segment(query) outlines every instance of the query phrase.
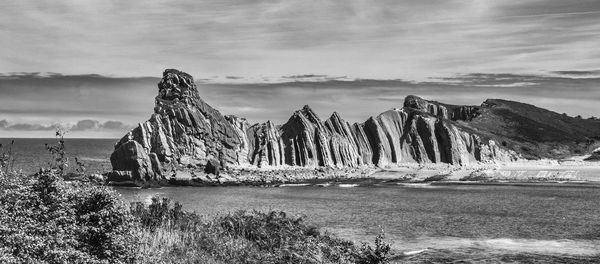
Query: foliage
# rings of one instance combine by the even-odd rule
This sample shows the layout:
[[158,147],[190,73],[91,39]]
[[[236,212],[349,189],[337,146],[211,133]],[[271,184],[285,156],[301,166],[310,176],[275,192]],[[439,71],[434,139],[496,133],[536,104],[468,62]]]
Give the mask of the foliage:
[[84,173],[85,175],[86,169],[85,164],[77,157],[75,157],[75,161],[77,166],[76,170],[77,174],[83,175]]
[[45,144],[46,149],[49,153],[51,157],[50,168],[57,171],[60,176],[64,176],[67,168],[68,168],[68,158],[65,149],[66,150],[64,137],[68,131],[58,128],[56,132],[57,144],[53,145]]
[[351,242],[320,232],[317,228],[305,224],[302,218],[291,217],[280,211],[263,212],[257,211],[239,211],[207,220],[200,217],[196,214],[182,211],[178,203],[171,207],[169,200],[154,198],[151,204],[147,206],[141,203],[132,204],[131,211],[142,225],[138,232],[138,236],[141,246],[138,263],[295,263],[386,263],[390,245],[383,243],[383,235],[379,236],[374,248],[366,245],[359,249]]
[[390,244],[388,244],[384,241],[385,235],[382,228],[381,231],[375,239],[374,248],[367,244],[363,244],[361,250],[362,254],[360,256],[359,261],[356,262],[359,264],[369,264],[382,263],[380,264],[388,263],[388,256],[390,252],[391,248]]
[[12,140],[7,150],[4,150],[4,146],[0,143],[0,176],[3,175],[7,175],[11,172],[12,172],[15,160],[14,154],[13,152],[14,140]]
[[305,224],[302,218],[289,216],[283,212],[239,211],[207,220],[194,213],[183,211],[181,204],[173,203],[166,199],[153,198],[151,204],[133,203],[128,210],[114,192],[106,187],[93,185],[83,182],[68,182],[48,169],[33,178],[21,177],[12,181],[2,182],[4,189],[0,196],[0,262],[6,263],[224,263],[386,263],[389,246],[383,242],[383,235],[378,236],[373,247],[365,245],[358,249],[353,243],[321,232],[315,227]]
[[66,182],[58,175],[46,169],[33,178],[21,177],[11,181],[3,181],[3,191],[0,196],[0,252],[3,252],[0,262],[7,263],[131,263],[133,259],[134,245],[132,229],[132,217],[122,202],[112,190],[79,182]]
[[[152,231],[153,231],[167,223],[171,226],[177,224],[181,225],[186,215],[182,210],[182,205],[176,201],[172,208],[170,205],[170,200],[166,198],[160,199],[157,197],[152,197],[152,203],[146,207],[142,202],[132,203],[130,208],[132,215],[136,216],[138,221],[144,227]],[[189,214],[187,216],[189,219]]]

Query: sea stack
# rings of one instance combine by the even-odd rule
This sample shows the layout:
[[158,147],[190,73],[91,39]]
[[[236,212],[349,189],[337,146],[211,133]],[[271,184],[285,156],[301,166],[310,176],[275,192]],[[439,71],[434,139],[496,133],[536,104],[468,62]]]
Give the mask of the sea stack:
[[168,69],[164,71],[162,80],[158,84],[158,94],[155,99],[155,105],[154,112],[148,121],[141,123],[135,128],[126,134],[115,146],[115,152],[110,156],[114,172],[110,174],[116,180],[125,180],[142,181],[167,179],[176,174],[179,168],[195,167],[203,170],[207,165],[225,167],[231,164],[240,164],[239,154],[243,153],[244,144],[238,132],[245,126],[234,127],[224,116],[201,99],[193,79],[189,74],[173,69]]

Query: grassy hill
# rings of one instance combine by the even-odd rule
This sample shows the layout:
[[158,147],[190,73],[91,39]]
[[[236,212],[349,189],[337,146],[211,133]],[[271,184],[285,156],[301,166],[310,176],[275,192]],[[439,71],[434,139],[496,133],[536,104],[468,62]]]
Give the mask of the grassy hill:
[[600,144],[600,120],[584,119],[572,117],[551,111],[528,104],[498,99],[488,99],[479,107],[477,116],[470,121],[458,121],[461,125],[471,129],[482,136],[493,139],[504,147],[511,149],[530,159],[547,158],[554,158],[558,159],[573,155],[580,155],[589,153]]

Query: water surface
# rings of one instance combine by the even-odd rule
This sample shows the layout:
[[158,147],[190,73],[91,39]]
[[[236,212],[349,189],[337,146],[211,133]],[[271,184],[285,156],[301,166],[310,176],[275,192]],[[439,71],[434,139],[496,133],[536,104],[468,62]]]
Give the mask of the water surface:
[[457,248],[481,248],[494,251],[518,251],[548,254],[572,254],[579,255],[600,254],[600,188],[589,188],[541,186],[461,186],[401,185],[395,186],[342,188],[338,187],[315,187],[311,186],[274,188],[248,187],[169,187],[154,189],[116,188],[126,200],[149,202],[152,196],[157,195],[179,201],[187,208],[204,215],[223,214],[237,209],[282,210],[295,215],[304,215],[309,222],[345,238],[357,241],[371,241],[378,232],[380,227],[384,228],[388,238],[394,241],[394,248],[402,250],[416,250],[426,248],[448,249]]
[[[65,149],[69,162],[70,168],[74,170],[76,166],[75,157],[84,163],[88,173],[102,173],[110,170],[111,166],[109,158],[118,139],[78,139],[65,138]],[[49,153],[45,148],[45,144],[53,145],[57,145],[57,139],[53,138],[16,138],[12,147],[12,154],[15,159],[14,169],[22,171],[29,174],[37,172],[42,167],[48,167],[52,159]],[[0,138],[0,142],[3,146],[0,152],[9,152],[10,144],[13,139],[5,138]]]

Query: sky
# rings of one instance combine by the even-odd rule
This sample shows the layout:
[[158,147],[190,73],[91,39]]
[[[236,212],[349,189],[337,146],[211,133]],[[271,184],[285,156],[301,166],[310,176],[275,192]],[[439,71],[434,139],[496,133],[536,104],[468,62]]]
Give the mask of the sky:
[[176,68],[193,74],[203,99],[223,113],[246,117],[251,123],[269,120],[282,124],[297,109],[308,103],[324,120],[335,110],[349,122],[359,122],[388,109],[401,106],[405,95],[415,94],[425,98],[455,104],[481,104],[486,98],[500,98],[521,101],[570,115],[599,116],[600,97],[600,0],[505,0],[416,0],[412,1],[320,0],[252,0],[244,1],[222,0],[149,1],[73,0],[44,1],[20,0],[3,3],[0,11],[0,137],[52,137],[56,124],[69,127],[71,137],[120,137],[133,126],[147,119],[152,114],[157,81],[165,68]]

